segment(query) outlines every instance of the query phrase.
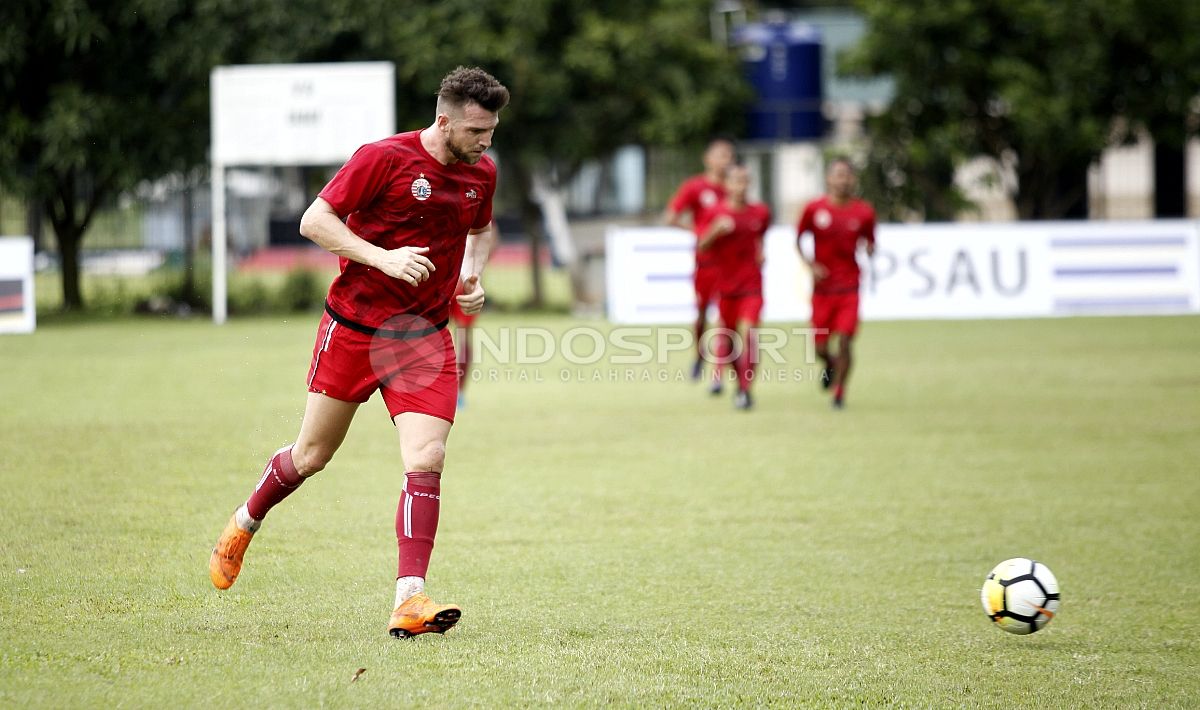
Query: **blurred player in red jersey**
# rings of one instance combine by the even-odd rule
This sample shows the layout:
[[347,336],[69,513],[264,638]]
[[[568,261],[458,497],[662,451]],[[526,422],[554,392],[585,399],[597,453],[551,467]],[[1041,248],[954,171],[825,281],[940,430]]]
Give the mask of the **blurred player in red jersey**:
[[[844,405],[845,389],[852,363],[852,342],[858,327],[860,271],[856,256],[860,242],[865,242],[866,255],[873,256],[875,248],[875,212],[868,202],[854,197],[856,177],[852,164],[845,157],[831,161],[826,174],[827,194],[807,204],[799,221],[797,242],[801,257],[813,273],[812,318],[817,354],[823,361],[822,385],[833,390],[833,407],[839,409]],[[804,234],[813,234],[813,257],[809,259],[803,248]],[[837,351],[831,354],[829,343],[831,335],[837,336]]]
[[[472,359],[472,333],[478,313],[467,313],[459,303],[458,296],[463,295],[461,283],[450,303],[450,314],[454,327],[454,340],[457,357],[457,366],[458,388],[457,405],[459,409],[465,407],[465,388],[470,375]],[[494,222],[487,231],[479,234],[476,238],[484,241],[478,247],[484,261],[487,260],[499,239],[499,233]]]
[[424,592],[424,582],[437,528],[445,447],[455,411],[457,384],[454,350],[446,327],[453,293],[466,314],[478,313],[485,300],[480,278],[485,263],[496,181],[496,165],[485,153],[510,93],[502,84],[481,69],[460,67],[443,78],[438,94],[435,122],[423,130],[403,133],[360,147],[322,191],[302,217],[301,234],[340,257],[341,272],[330,287],[309,370],[307,404],[296,442],[274,453],[249,499],[233,513],[210,557],[210,579],[219,590],[229,588],[239,575],[246,549],[268,511],[328,463],[344,439],[357,408],[378,390],[396,427],[406,475],[396,517],[398,564],[395,607],[388,628],[396,638],[448,630],[462,615],[458,606],[434,604]]
[[[726,181],[726,199],[712,211],[710,222],[699,240],[698,249],[712,258],[721,267],[717,285],[720,317],[724,328],[737,334],[738,351],[732,363],[737,376],[738,388],[735,397],[735,407],[749,410],[752,406],[750,388],[757,362],[755,329],[759,325],[763,303],[762,286],[763,238],[771,222],[771,212],[765,204],[748,202],[749,171],[745,166],[735,165],[729,169]],[[722,346],[721,356],[732,354]]]
[[[682,183],[668,204],[663,218],[665,223],[685,229],[685,214],[690,213],[692,229],[698,240],[707,225],[710,213],[725,197],[725,177],[736,156],[735,144],[729,138],[720,137],[710,140],[702,159],[705,170]],[[710,256],[697,248],[693,283],[696,297],[697,313],[695,336],[697,355],[692,374],[696,381],[702,377],[704,356],[702,344],[706,326],[707,311],[714,298],[720,268]],[[719,365],[715,371],[712,387],[714,395],[721,392],[720,370]]]

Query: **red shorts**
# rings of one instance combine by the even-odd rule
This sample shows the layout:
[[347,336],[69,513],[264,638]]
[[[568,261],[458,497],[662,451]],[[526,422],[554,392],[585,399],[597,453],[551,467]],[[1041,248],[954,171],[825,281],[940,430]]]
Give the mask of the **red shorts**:
[[694,288],[698,307],[707,307],[716,297],[718,282],[721,275],[721,269],[719,265],[697,265],[694,274]]
[[815,335],[816,343],[826,342],[832,332],[852,336],[856,333],[858,325],[859,295],[857,291],[844,293],[826,294],[814,293],[812,297],[812,326],[818,331]]
[[721,296],[719,304],[720,318],[724,327],[731,330],[736,330],[738,322],[745,321],[752,326],[759,326],[763,304],[763,298],[761,294],[753,294],[729,297]]
[[308,378],[308,389],[342,401],[363,403],[376,391],[380,391],[391,418],[403,412],[417,412],[453,422],[456,408],[458,389],[455,355],[449,328],[442,328],[429,334],[410,338],[397,338],[363,333],[334,320],[326,312],[319,326]]

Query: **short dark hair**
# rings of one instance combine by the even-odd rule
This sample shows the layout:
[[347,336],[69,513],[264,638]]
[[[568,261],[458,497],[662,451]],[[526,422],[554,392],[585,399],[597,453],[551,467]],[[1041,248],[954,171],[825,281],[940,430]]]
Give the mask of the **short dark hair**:
[[459,108],[473,102],[489,112],[497,113],[508,104],[510,96],[508,89],[494,77],[481,68],[459,66],[443,78],[437,94],[439,100]]
[[706,149],[709,148],[718,143],[727,143],[737,154],[737,142],[730,134],[716,134],[710,136],[706,144]]
[[836,155],[829,160],[826,167],[826,171],[829,171],[834,166],[839,163],[844,164],[853,173],[857,173],[857,168],[849,157],[844,155]]

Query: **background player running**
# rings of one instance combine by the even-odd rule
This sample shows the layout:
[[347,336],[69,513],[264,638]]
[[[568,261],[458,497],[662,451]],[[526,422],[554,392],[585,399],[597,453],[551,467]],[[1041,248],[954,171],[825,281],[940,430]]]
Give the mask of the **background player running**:
[[[746,166],[736,165],[729,169],[726,181],[726,199],[713,210],[709,224],[698,244],[698,250],[713,259],[721,268],[716,286],[722,327],[736,333],[736,357],[731,361],[737,376],[738,386],[734,402],[738,409],[752,408],[750,390],[757,361],[755,328],[759,325],[763,304],[762,286],[763,238],[771,223],[771,212],[765,204],[748,202],[750,174]],[[718,359],[723,359],[730,354],[724,343]]]
[[[735,160],[736,152],[734,144],[730,139],[721,137],[710,140],[702,158],[704,172],[687,179],[680,186],[668,204],[664,216],[664,223],[686,229],[685,215],[690,214],[692,229],[698,240],[707,225],[710,213],[725,197],[725,173]],[[711,256],[697,249],[693,282],[697,309],[695,328],[696,359],[692,373],[693,379],[701,379],[704,359],[703,344],[708,308],[715,298],[715,291],[720,269]],[[713,394],[719,393],[721,385],[719,365],[714,373]]]
[[[815,336],[816,352],[823,362],[822,382],[824,387],[833,389],[832,406],[841,409],[844,404],[845,391],[852,362],[852,342],[857,330],[859,315],[860,270],[856,257],[859,242],[864,242],[867,255],[873,256],[875,248],[875,212],[868,202],[854,197],[856,177],[852,164],[846,158],[837,158],[829,164],[826,175],[827,194],[807,204],[799,220],[797,242],[801,257],[811,270],[814,284],[812,298],[812,325],[817,332]],[[805,233],[813,233],[813,258],[806,256],[803,243]],[[831,335],[837,338],[836,352],[829,351]]]
[[447,631],[462,614],[458,606],[433,604],[423,589],[437,528],[445,447],[455,410],[457,383],[454,352],[446,326],[450,299],[461,288],[457,301],[467,314],[480,311],[485,297],[479,281],[486,255],[484,233],[491,221],[497,169],[485,152],[509,95],[506,88],[481,69],[460,67],[442,79],[434,124],[422,130],[403,133],[361,147],[321,192],[302,218],[301,233],[340,258],[341,272],[330,287],[310,366],[306,407],[297,440],[273,454],[249,500],[237,509],[218,539],[210,560],[210,580],[220,589],[231,587],[240,572],[246,548],[269,510],[325,466],[343,441],[358,406],[379,389],[397,430],[406,475],[396,518],[398,565],[395,606],[388,629],[396,637]]

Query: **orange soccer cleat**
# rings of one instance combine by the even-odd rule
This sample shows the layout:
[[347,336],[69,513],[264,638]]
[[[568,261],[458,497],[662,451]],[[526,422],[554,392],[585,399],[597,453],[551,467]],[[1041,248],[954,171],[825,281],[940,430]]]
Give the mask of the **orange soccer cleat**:
[[461,609],[454,605],[436,605],[425,593],[418,593],[404,602],[392,612],[389,625],[389,633],[396,638],[405,638],[431,632],[443,634],[457,623],[461,615]]
[[236,580],[241,568],[245,551],[251,540],[253,533],[242,529],[236,524],[236,512],[225,527],[212,551],[209,564],[210,578],[215,587],[222,590],[230,588]]

